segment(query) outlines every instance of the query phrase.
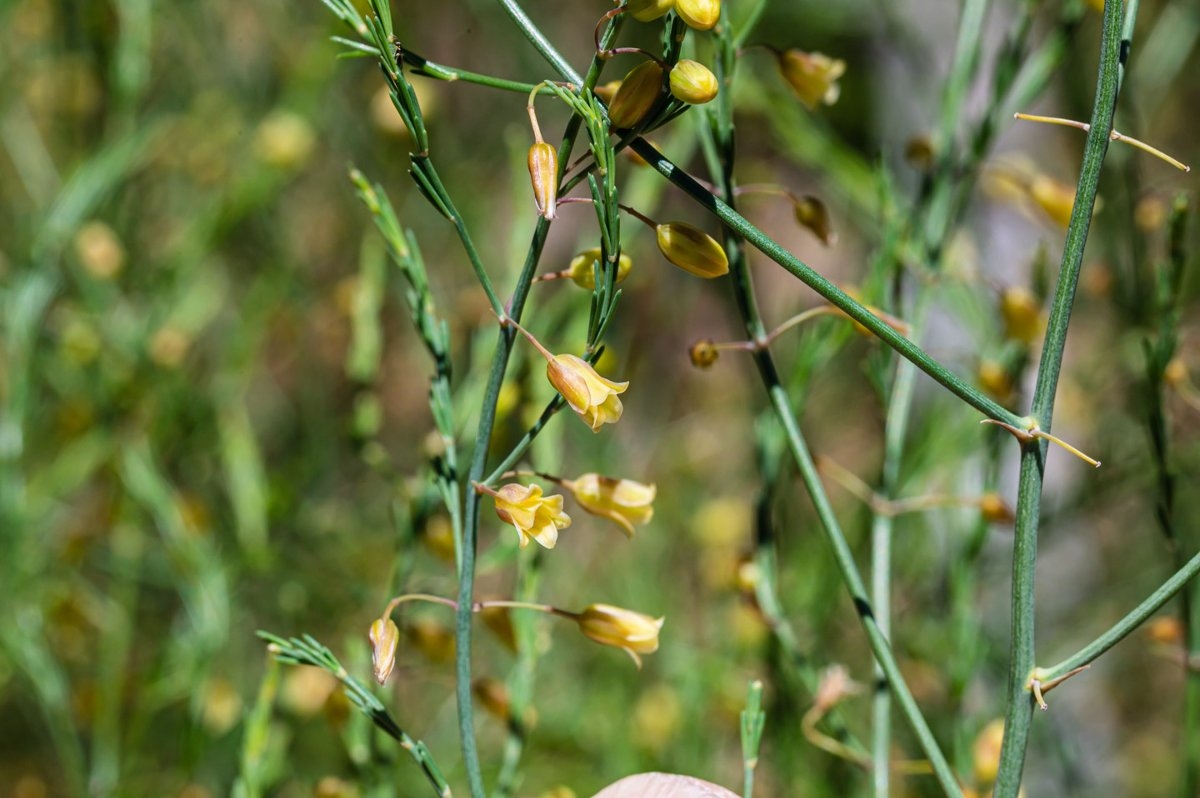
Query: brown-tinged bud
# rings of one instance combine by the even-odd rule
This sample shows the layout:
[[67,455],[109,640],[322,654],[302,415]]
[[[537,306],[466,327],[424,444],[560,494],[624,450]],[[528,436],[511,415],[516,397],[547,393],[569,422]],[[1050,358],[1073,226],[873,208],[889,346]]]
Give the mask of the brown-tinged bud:
[[369,630],[369,638],[372,648],[372,656],[374,675],[379,684],[384,684],[394,668],[400,635],[397,625],[389,618],[379,618],[374,621]]
[[931,138],[927,135],[921,135],[911,138],[905,145],[905,158],[916,170],[927,171],[932,167],[936,153]]
[[831,246],[836,242],[837,236],[833,229],[829,212],[824,202],[815,196],[804,196],[794,200],[794,212],[797,223],[809,230],[821,240],[824,245]]
[[719,356],[719,351],[711,339],[703,339],[693,344],[689,351],[689,356],[692,363],[695,367],[702,369],[708,369],[716,362]]
[[1075,200],[1075,191],[1074,187],[1042,175],[1035,175],[1029,183],[1029,196],[1038,207],[1053,221],[1061,227],[1066,228],[1069,224]]
[[642,22],[652,21],[665,15],[675,7],[675,0],[627,0],[626,9],[635,20]]
[[1000,298],[1000,309],[1006,337],[1029,345],[1033,344],[1042,331],[1044,324],[1044,318],[1040,301],[1030,290],[1019,286],[1004,289]]
[[537,142],[531,146],[528,155],[528,167],[532,183],[536,207],[539,215],[549,220],[553,220],[556,214],[558,179],[558,159],[557,152],[553,146],[545,142]]
[[980,498],[979,507],[982,516],[988,523],[1009,524],[1015,523],[1015,515],[1013,511],[1003,499],[996,493],[990,492],[985,494]]
[[705,65],[692,60],[682,59],[672,69],[669,76],[670,93],[679,101],[692,105],[707,104],[716,97],[718,92],[718,83],[716,77]]
[[996,719],[986,724],[976,737],[972,750],[973,767],[976,780],[982,784],[992,784],[998,774],[1000,754],[1004,731],[1004,724],[1003,719]]
[[608,110],[611,123],[614,128],[623,129],[633,128],[646,116],[658,99],[662,90],[663,70],[659,63],[652,61],[644,61],[627,74],[613,97]]
[[1186,384],[1189,378],[1188,368],[1184,362],[1178,358],[1172,358],[1167,364],[1163,373],[1163,380],[1168,386],[1175,387]]
[[472,693],[483,708],[499,720],[507,722],[511,714],[511,704],[507,689],[503,683],[493,678],[487,677],[480,677],[472,682]]
[[483,623],[502,645],[511,652],[517,652],[516,633],[508,609],[502,607],[486,606],[478,613]]
[[840,96],[840,88],[837,82],[845,72],[846,63],[839,59],[834,59],[818,52],[810,53],[795,49],[778,54],[778,64],[782,74],[803,104],[812,111],[822,104],[833,105]]
[[1153,642],[1163,644],[1176,645],[1182,642],[1184,638],[1183,624],[1178,617],[1170,616],[1161,616],[1150,621],[1146,627],[1146,634]]
[[607,104],[610,104],[622,82],[618,80],[614,80],[594,88],[593,92],[596,96]]
[[678,267],[694,275],[708,279],[718,277],[728,273],[729,268],[726,253],[717,241],[697,228],[682,222],[673,222],[656,225],[657,245],[667,260]]
[[[602,253],[600,248],[591,248],[580,253],[572,259],[568,268],[568,276],[576,284],[582,288],[589,290],[594,290],[594,279],[595,270],[599,268]],[[615,278],[615,283],[620,284],[628,275],[632,267],[632,261],[626,254],[619,256],[617,272]]]
[[1002,402],[1006,402],[1012,395],[1014,388],[1009,373],[1002,364],[994,360],[986,359],[980,361],[977,371],[977,377],[980,387],[992,397]]
[[688,27],[698,30],[709,30],[713,28],[719,19],[721,10],[720,0],[675,0],[675,11]]

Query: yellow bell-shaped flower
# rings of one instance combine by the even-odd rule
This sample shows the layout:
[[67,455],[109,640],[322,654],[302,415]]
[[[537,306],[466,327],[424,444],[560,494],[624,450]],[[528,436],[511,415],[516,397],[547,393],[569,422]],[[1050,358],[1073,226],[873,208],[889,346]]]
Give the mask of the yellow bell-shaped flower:
[[547,378],[568,404],[589,426],[596,433],[604,423],[614,423],[619,420],[623,412],[623,407],[618,395],[627,390],[629,382],[615,382],[601,377],[589,363],[573,354],[557,354],[548,360]]
[[664,257],[673,264],[686,271],[697,276],[709,279],[726,274],[729,270],[728,259],[725,252],[718,242],[697,228],[682,222],[673,222],[656,225],[657,244]]
[[552,549],[556,544],[559,530],[570,526],[572,520],[563,510],[563,495],[543,496],[541,487],[533,484],[526,486],[512,483],[503,486],[494,492],[495,510],[501,520],[512,525],[518,531],[520,547],[525,548],[531,539],[548,549]]
[[622,649],[628,653],[640,669],[641,665],[640,654],[654,653],[659,647],[658,635],[666,619],[652,617],[638,612],[604,604],[591,604],[575,617],[581,632],[598,643]]
[[627,479],[619,479],[588,473],[572,481],[564,480],[561,485],[571,491],[576,501],[589,513],[609,519],[619,525],[628,537],[633,537],[634,525],[648,523],[653,515],[653,502],[656,496],[656,485],[648,485]]

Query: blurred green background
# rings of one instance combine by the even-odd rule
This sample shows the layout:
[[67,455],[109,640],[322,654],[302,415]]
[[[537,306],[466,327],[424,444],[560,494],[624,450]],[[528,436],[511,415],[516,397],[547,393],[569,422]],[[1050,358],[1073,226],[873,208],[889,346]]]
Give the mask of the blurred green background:
[[[464,446],[471,446],[494,324],[450,229],[406,177],[408,141],[369,59],[336,60],[338,24],[320,3],[3,0],[0,4],[0,796],[226,796],[248,756],[264,763],[267,795],[427,795],[421,772],[387,740],[376,740],[326,677],[313,669],[283,669],[264,751],[247,752],[244,735],[268,662],[255,630],[315,635],[368,680],[367,628],[396,589],[454,595],[453,567],[437,553],[446,520],[428,506],[429,362],[404,313],[399,281],[345,173],[352,163],[388,190],[403,224],[415,230],[456,347],[456,392]],[[631,772],[669,769],[737,786],[742,771],[736,721],[750,678],[766,679],[769,715],[759,788],[765,796],[866,794],[867,776],[805,741],[800,719],[812,702],[736,575],[752,544],[758,490],[754,427],[764,399],[749,362],[727,353],[708,373],[692,369],[686,351],[696,339],[735,340],[739,327],[727,286],[696,281],[662,261],[648,232],[626,221],[633,263],[601,371],[631,382],[622,423],[595,436],[567,416],[554,420],[529,459],[540,470],[571,476],[593,470],[658,484],[655,520],[632,540],[584,513],[540,562],[542,600],[571,609],[601,601],[667,617],[661,648],[639,673],[621,652],[596,646],[560,622],[539,623],[540,657],[520,796],[540,796],[564,784],[582,797]],[[1039,660],[1058,661],[1118,619],[1174,569],[1154,519],[1155,469],[1146,420],[1153,406],[1167,414],[1182,551],[1196,551],[1197,403],[1185,373],[1157,400],[1147,391],[1142,343],[1162,329],[1152,282],[1165,253],[1165,210],[1194,179],[1138,152],[1112,148],[1070,343],[1054,430],[1105,462],[1100,472],[1052,452],[1039,587]],[[904,158],[906,144],[933,131],[955,34],[954,2],[773,2],[752,42],[822,51],[848,61],[839,104],[812,114],[794,101],[766,49],[747,49],[738,86],[739,177],[824,198],[841,239],[829,250],[794,222],[786,202],[746,198],[746,214],[819,271],[844,284],[871,285],[884,231],[914,197],[921,172]],[[991,487],[1013,502],[1016,450],[959,403],[922,378],[903,468],[904,494],[962,496],[968,504],[899,518],[894,642],[917,696],[966,783],[971,783],[975,734],[1004,709],[1010,528],[985,524],[969,501]],[[1177,629],[1166,621],[1126,642],[1053,697],[1051,713],[1037,716],[1027,778],[1030,795],[1178,795],[1183,679]],[[998,302],[1007,286],[1037,287],[1035,261],[1057,262],[1063,230],[1004,185],[975,195],[946,247],[945,272],[920,283],[935,299],[924,346],[966,377],[1015,355]],[[519,269],[535,220],[523,157],[530,141],[524,96],[414,78],[430,128],[433,155],[503,294]],[[879,470],[882,413],[868,374],[883,355],[844,321],[825,317],[776,344],[814,450],[871,483]],[[1144,2],[1117,126],[1195,164],[1199,3]],[[777,520],[783,606],[812,667],[844,662],[858,681],[871,682],[869,654],[798,481],[789,477],[770,514]],[[381,695],[407,731],[428,743],[456,790],[466,790],[458,762],[448,610],[406,609],[398,673]],[[398,4],[396,25],[406,45],[435,61],[532,83],[553,76],[495,3]],[[1001,131],[993,170],[1074,181],[1083,138],[1077,131],[1026,124]],[[1087,119],[1094,81],[1098,15],[1087,11],[1070,33],[1067,53],[1034,111]],[[537,286],[524,322],[559,351],[580,351],[589,297],[564,282]],[[578,68],[590,59],[594,24],[609,5],[529,3],[529,12]],[[502,408],[500,437],[518,435],[551,395],[533,350],[521,350]],[[655,217],[716,227],[653,175],[628,164],[625,201]],[[516,540],[484,506],[482,596],[511,595]],[[818,300],[762,257],[750,256],[768,320],[777,324]],[[586,209],[568,205],[552,230],[545,262],[552,271],[597,240]],[[667,154],[702,171],[689,117],[654,135]],[[981,87],[1018,4],[997,1],[986,19]],[[1199,363],[1193,281],[1185,278],[1178,368]],[[476,674],[505,679],[513,656],[480,625]],[[829,482],[841,519],[864,553],[869,513],[850,493]],[[486,775],[498,767],[506,725],[482,712],[477,723]],[[867,739],[870,700],[860,696],[842,707],[851,734]],[[1041,3],[1032,41],[1048,39],[1064,3]],[[538,103],[548,138],[566,121],[561,106]],[[935,795],[932,779],[903,779],[895,794]],[[919,751],[897,720],[897,759]],[[968,94],[968,118],[987,108],[987,89]],[[629,36],[653,47],[655,27]],[[614,61],[613,80],[635,62]]]

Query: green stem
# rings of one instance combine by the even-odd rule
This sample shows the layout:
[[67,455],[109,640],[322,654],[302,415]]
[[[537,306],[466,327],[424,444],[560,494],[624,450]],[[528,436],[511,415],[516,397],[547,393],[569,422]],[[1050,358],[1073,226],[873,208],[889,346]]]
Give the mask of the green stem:
[[788,402],[786,391],[780,383],[769,352],[756,353],[756,359],[776,413],[784,427],[788,444],[803,481],[815,506],[821,528],[834,556],[837,568],[849,592],[872,652],[887,680],[889,688],[930,763],[945,794],[953,798],[962,798],[958,780],[941,750],[904,679],[886,636],[880,628],[849,546],[826,495],[810,453]]
[[[878,492],[886,501],[894,500],[899,486],[899,472],[915,385],[916,369],[909,361],[900,361],[897,365],[886,416],[883,461]],[[890,639],[892,540],[895,518],[890,514],[876,513],[872,518],[871,543],[872,599],[881,634]],[[875,667],[876,686],[873,699],[872,734],[872,749],[874,794],[879,798],[886,798],[889,794],[891,743],[891,694],[886,688],[886,675],[877,661]],[[913,319],[914,338],[922,326],[919,319]]]
[[500,4],[543,57],[569,82],[578,87],[585,82],[563,57],[553,46],[514,0],[499,0]]
[[1131,612],[1086,646],[1060,662],[1047,668],[1037,668],[1032,675],[1044,683],[1065,676],[1068,672],[1092,662],[1127,636],[1162,607],[1192,579],[1200,572],[1200,553],[1196,553],[1182,568],[1177,571]]
[[648,164],[716,216],[729,228],[841,310],[957,396],[988,417],[1021,428],[1026,427],[1026,422],[968,384],[826,278],[798,259],[739,214],[725,202],[712,194],[643,139],[637,139],[631,146]]
[[[848,544],[830,504],[789,402],[770,351],[764,348],[754,351],[753,356],[774,411],[784,429],[788,446],[815,507],[827,542],[832,550],[839,572],[851,596],[876,661],[909,722],[947,795],[961,796],[956,778],[905,682],[889,645],[886,632],[880,625],[867,597],[866,589]],[[686,179],[681,187],[693,197],[705,202],[731,228],[725,238],[738,305],[747,334],[755,340],[763,336],[765,328],[759,311],[742,244],[742,236],[774,258],[764,245],[789,258],[874,320],[879,320],[806,266],[797,261],[747,222],[729,205],[718,199],[639,139],[633,146],[648,161],[679,186],[678,176]],[[722,193],[732,201],[734,195],[733,166],[733,119],[726,106],[726,114],[713,125],[721,168],[720,185]],[[726,88],[732,83],[733,61],[728,32],[722,36],[724,58],[718,60],[719,72]],[[900,405],[907,415],[906,398]],[[897,445],[902,442],[903,432],[901,428]],[[731,219],[739,220],[741,225],[730,223]]]
[[[477,491],[471,490],[466,495],[458,603],[455,628],[456,651],[455,664],[459,735],[472,798],[484,798],[485,794],[474,731],[471,654],[471,629],[481,496]],[[467,484],[480,483],[484,478],[500,392],[514,345],[515,330],[507,326],[501,326],[478,421],[475,446],[467,478]],[[513,292],[508,316],[519,322],[548,234],[550,222],[539,217],[528,249],[526,259]],[[559,148],[560,182],[583,119],[575,114],[568,123]],[[506,0],[500,0],[529,37],[545,40],[520,9]],[[568,79],[591,89],[599,78],[603,65],[599,58],[593,58],[586,79],[581,81],[573,72]]]
[[[1032,404],[1032,415],[1042,429],[1050,431],[1056,391],[1076,287],[1115,109],[1123,48],[1120,35],[1122,6],[1120,0],[1106,0],[1096,94],[1075,201],[1067,233]],[[1032,442],[1022,448],[1013,562],[1012,611],[1009,679],[1004,739],[994,795],[998,798],[1016,798],[1019,791],[1034,703],[1026,687],[1035,664],[1034,637],[1034,581],[1044,462],[1047,447],[1044,442]]]

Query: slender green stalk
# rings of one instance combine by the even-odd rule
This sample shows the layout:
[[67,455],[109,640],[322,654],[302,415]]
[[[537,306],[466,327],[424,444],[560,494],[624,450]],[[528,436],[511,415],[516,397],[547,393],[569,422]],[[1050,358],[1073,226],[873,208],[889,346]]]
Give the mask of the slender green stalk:
[[[481,774],[475,737],[472,698],[471,636],[472,614],[481,496],[477,491],[467,491],[465,507],[455,631],[456,648],[455,657],[456,687],[460,740],[472,798],[484,798],[485,792]],[[467,477],[468,485],[482,480],[487,466],[488,453],[495,422],[500,392],[517,333],[510,326],[501,326],[480,412],[475,445]],[[527,251],[527,256],[513,292],[508,314],[519,322],[543,249],[551,222],[540,216]],[[557,178],[561,181],[582,122],[580,115],[574,115],[568,123],[559,150],[560,173]],[[574,76],[576,84],[593,87],[600,76],[603,60],[594,57],[585,80]],[[514,19],[527,24],[527,36],[532,23],[522,14],[514,14]]]
[[[1073,301],[1115,109],[1123,50],[1120,33],[1123,12],[1120,0],[1106,0],[1096,94],[1075,201],[1067,234],[1032,403],[1032,416],[1042,429],[1049,431]],[[1034,706],[1027,685],[1035,664],[1034,639],[1035,606],[1034,581],[1044,462],[1047,447],[1044,442],[1032,442],[1022,447],[1013,565],[1012,614],[1009,679],[1004,739],[995,791],[996,798],[1015,798],[1019,789]]]
[[759,759],[759,749],[765,725],[765,714],[761,708],[763,685],[761,681],[755,680],[749,685],[746,708],[741,712],[740,720],[743,757],[743,798],[753,798],[754,778]]
[[[878,491],[886,500],[895,499],[899,485],[899,472],[915,386],[916,368],[910,362],[901,360],[897,364],[886,413],[883,460]],[[872,601],[881,633],[890,640],[892,541],[895,516],[885,513],[875,513],[872,520],[871,548]],[[876,681],[873,698],[872,735],[872,776],[875,795],[879,798],[888,797],[890,786],[891,727],[891,695],[886,684],[886,674],[877,661],[874,668]],[[920,321],[914,318],[914,337],[919,337]]]
[[806,488],[813,502],[825,537],[832,550],[837,568],[849,592],[873,654],[885,674],[890,689],[930,763],[945,794],[951,798],[962,798],[957,779],[906,683],[887,639],[880,629],[852,553],[823,488],[819,475],[790,406],[786,391],[779,381],[770,354],[761,352],[755,358],[769,393],[771,403],[785,429],[787,442]]
[[1162,607],[1193,578],[1200,573],[1200,553],[1197,553],[1139,605],[1106,631],[1080,650],[1052,666],[1034,670],[1032,676],[1044,683],[1065,677],[1069,672],[1092,662],[1127,636]]
[[569,82],[577,86],[583,85],[584,81],[542,33],[538,27],[532,22],[515,0],[499,0],[501,5],[526,37],[550,64]]

